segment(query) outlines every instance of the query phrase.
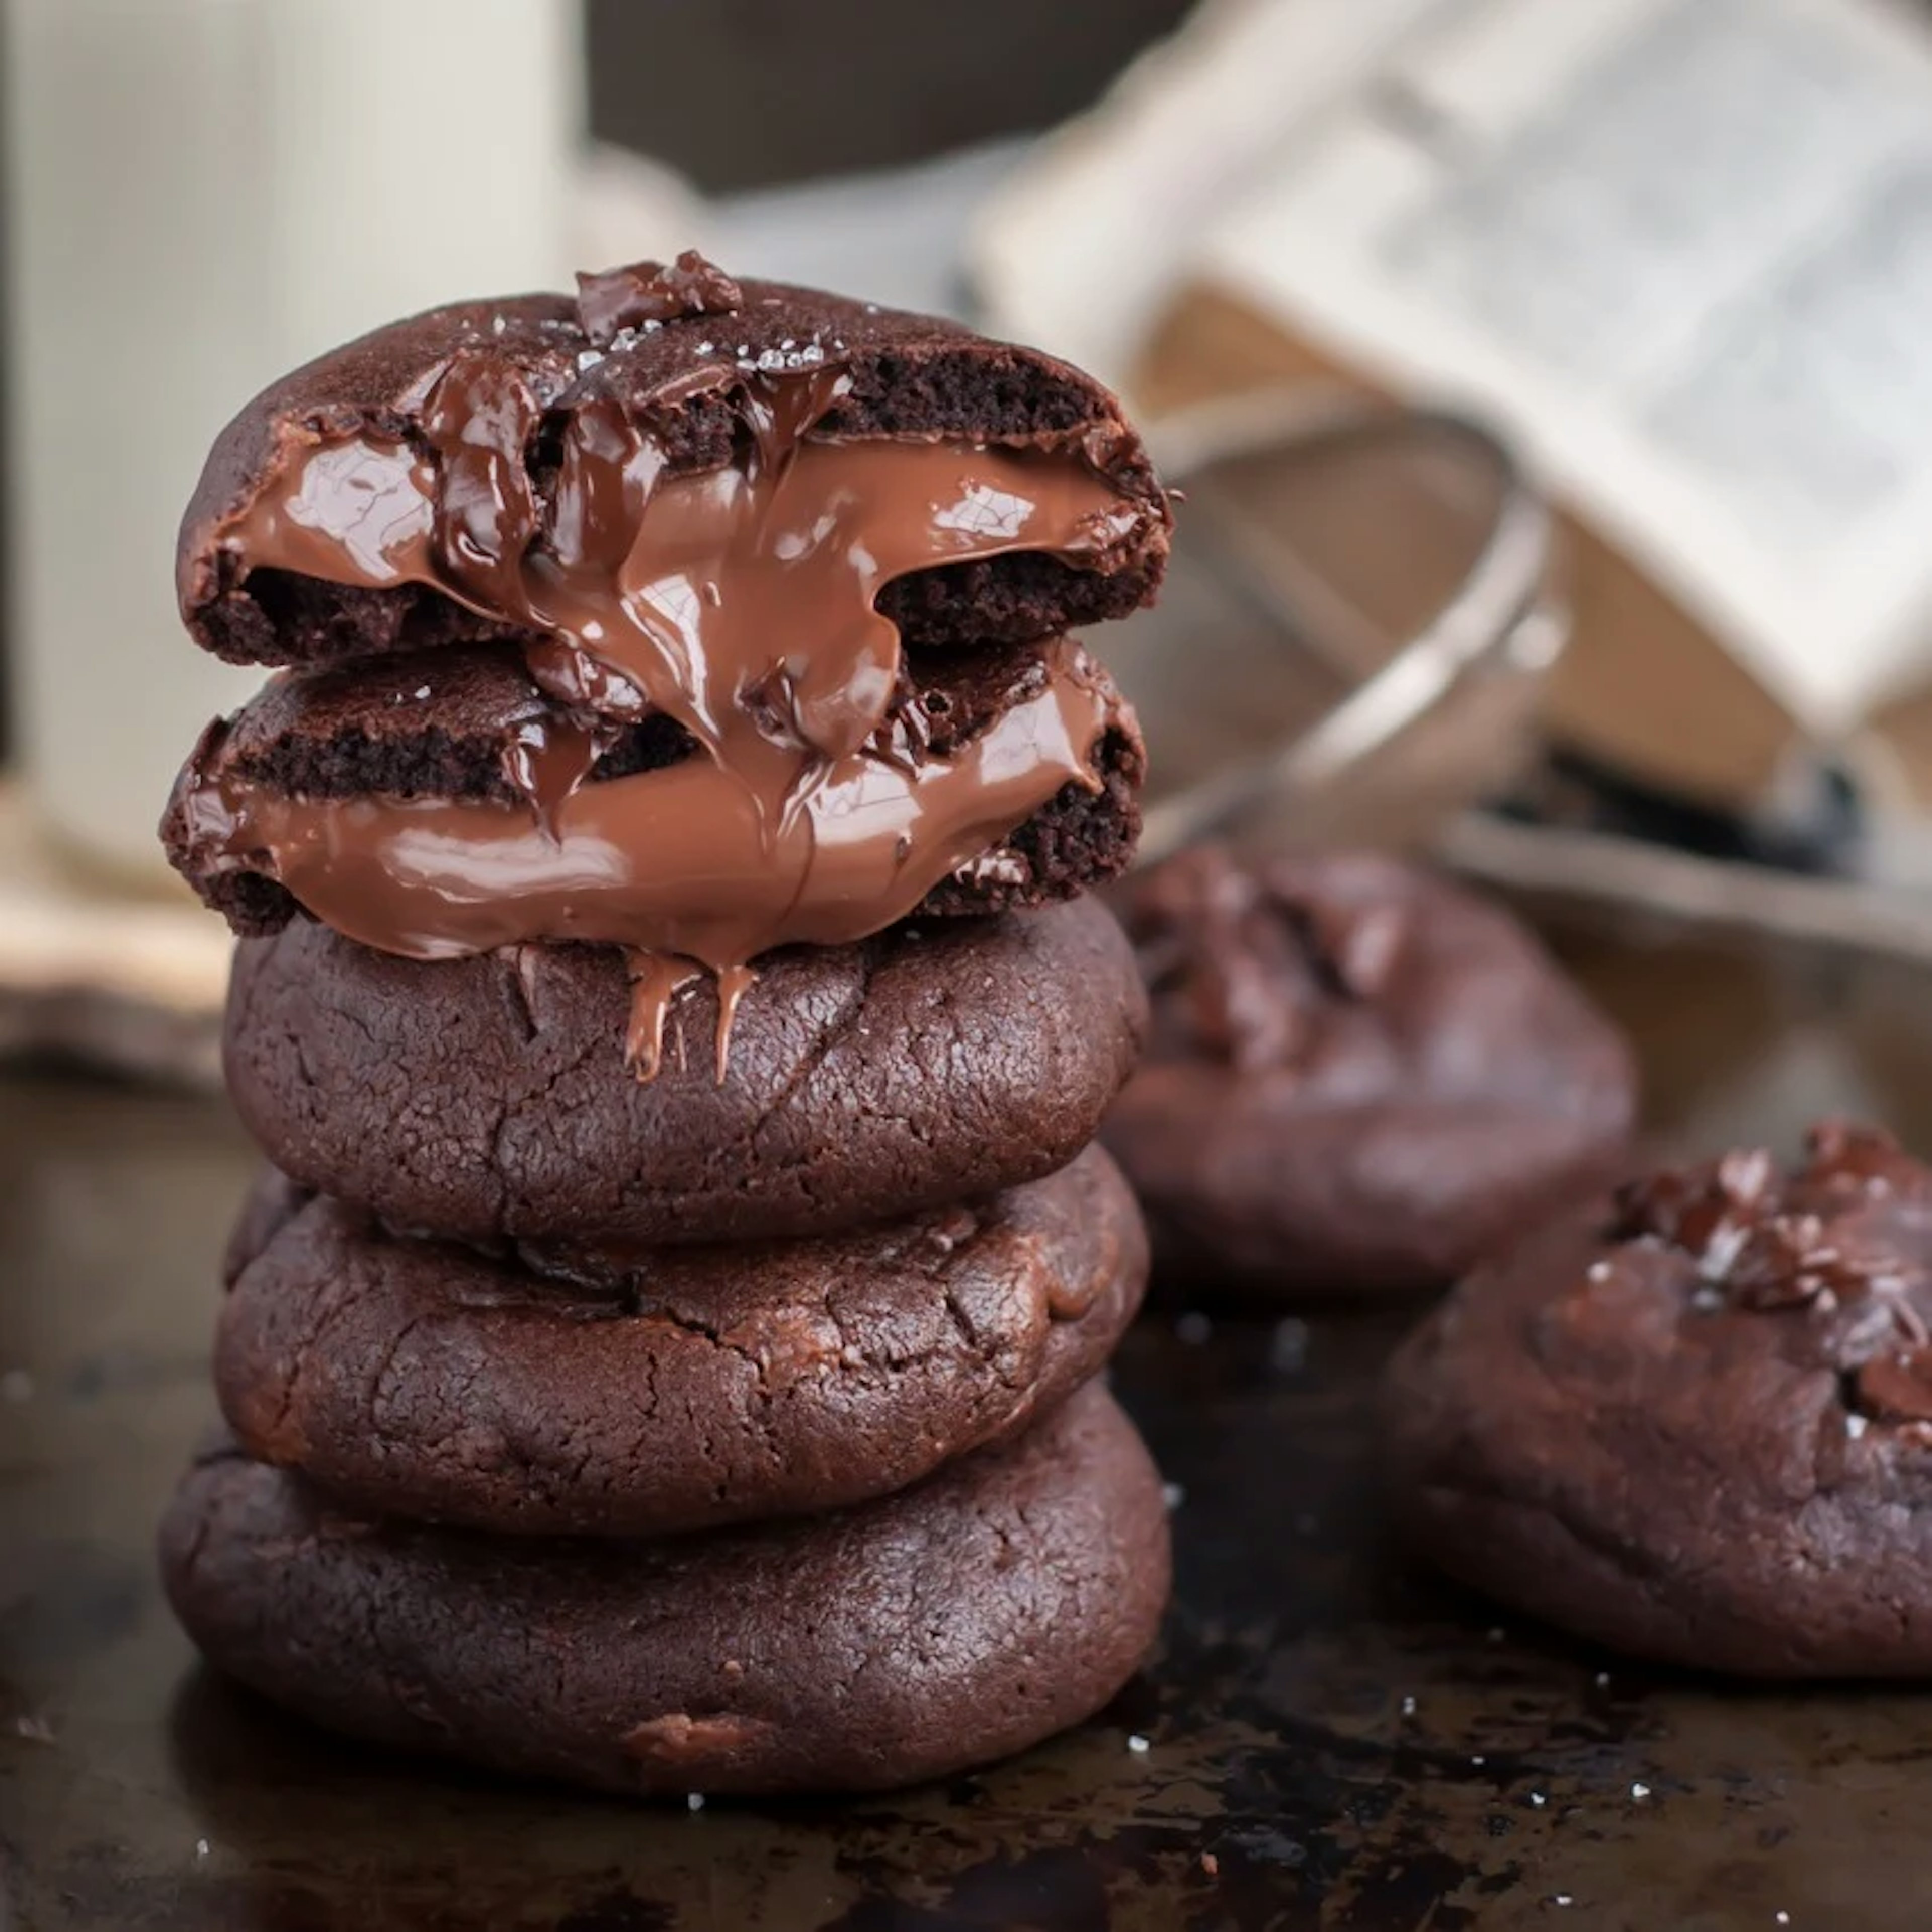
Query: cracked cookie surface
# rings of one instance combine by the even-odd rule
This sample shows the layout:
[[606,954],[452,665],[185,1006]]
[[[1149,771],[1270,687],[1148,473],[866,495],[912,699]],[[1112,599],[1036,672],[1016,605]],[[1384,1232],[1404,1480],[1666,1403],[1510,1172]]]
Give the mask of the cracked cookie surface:
[[899,1490],[960,1455],[1026,1427],[1101,1369],[1137,1307],[1146,1276],[1145,1240],[1130,1193],[1111,1160],[1094,1148],[1060,1173],[974,1204],[935,1209],[857,1233],[794,1243],[604,1253],[529,1244],[491,1254],[386,1231],[374,1217],[266,1176],[238,1228],[216,1350],[216,1382],[230,1424],[250,1455],[304,1472],[338,1498],[369,1510],[507,1533],[646,1535],[832,1508]]
[[1130,950],[1110,913],[1084,898],[1029,914],[901,926],[850,947],[792,950],[767,956],[736,1013],[728,1076],[716,1074],[716,989],[707,982],[687,988],[670,1014],[662,1069],[647,1082],[627,1071],[622,1049],[632,997],[622,956],[614,948],[544,945],[443,963],[404,961],[360,947],[307,920],[240,946],[226,1027],[230,1092],[268,1159],[304,1186],[376,1211],[394,1224],[462,1238],[696,1244],[830,1233],[994,1192],[1059,1170],[1091,1139],[1138,1051],[1146,1008]]

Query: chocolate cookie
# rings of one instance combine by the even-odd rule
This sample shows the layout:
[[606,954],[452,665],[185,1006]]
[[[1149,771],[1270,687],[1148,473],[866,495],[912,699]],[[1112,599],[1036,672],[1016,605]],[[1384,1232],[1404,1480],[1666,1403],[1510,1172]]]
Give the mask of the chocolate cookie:
[[1150,992],[1154,1024],[1149,1051],[1104,1130],[1150,1216],[1158,1274],[1170,1268],[1195,1295],[1216,1288],[1258,1298],[1411,1292],[1442,1286],[1552,1204],[1610,1178],[1633,1121],[1634,1073],[1622,1041],[1525,929],[1502,910],[1422,872],[1369,854],[1284,857],[1252,866],[1204,848],[1130,881],[1122,909]]
[[[1152,593],[1166,562],[1170,520],[1166,499],[1115,398],[1088,376],[1037,351],[984,338],[951,323],[796,287],[727,278],[664,296],[645,285],[679,272],[642,264],[589,280],[578,297],[537,296],[459,304],[376,331],[286,376],[249,404],[218,440],[184,519],[177,560],[180,608],[191,634],[207,648],[236,662],[286,664],[533,631],[520,599],[502,596],[502,560],[568,543],[574,458],[629,444],[648,450],[649,484],[722,471],[778,428],[828,449],[880,443],[1006,452],[1045,496],[1066,483],[1072,543],[1006,536],[999,520],[1017,491],[990,491],[976,543],[885,583],[878,605],[911,643],[1040,638],[1134,610]],[[425,569],[405,572],[380,549],[416,514],[418,504],[435,506],[436,529]],[[376,506],[320,554],[318,503],[344,487]],[[1084,475],[1101,484],[1106,521],[1074,529],[1088,509],[1070,487]]]
[[1384,1419],[1396,1510],[1414,1545],[1463,1582],[1555,1623],[1632,1654],[1774,1678],[1924,1676],[1932,1663],[1932,1172],[1877,1131],[1834,1124],[1814,1130],[1804,1162],[1784,1173],[1766,1151],[1742,1152],[1626,1186],[1612,1210],[1553,1230],[1461,1286],[1396,1354],[1385,1383]]
[[[171,862],[239,933],[276,932],[299,910],[296,898],[272,873],[271,856],[236,833],[237,808],[244,795],[271,807],[378,800],[483,804],[509,814],[526,807],[532,766],[578,728],[572,714],[536,686],[518,650],[502,643],[400,654],[281,676],[210,736],[183,773],[161,826]],[[1064,662],[1097,692],[1105,720],[1084,782],[1066,782],[1046,804],[932,889],[919,910],[932,915],[1001,910],[1066,898],[1124,870],[1138,834],[1144,752],[1135,718],[1100,665],[1072,643],[1050,641],[955,652],[921,650],[906,656],[892,714],[894,732],[932,760],[950,759],[1040,694],[1052,664]],[[689,734],[665,714],[656,715],[590,734],[584,784],[592,788],[704,756]],[[506,893],[503,917],[515,922],[515,900]]]
[[1145,1007],[1129,947],[1110,913],[1085,899],[1033,913],[901,927],[848,948],[790,950],[769,956],[736,1013],[724,1078],[716,1073],[717,989],[709,980],[686,986],[670,1012],[661,1070],[646,1082],[632,1077],[622,1053],[631,998],[623,957],[613,949],[548,946],[428,964],[358,947],[308,920],[240,946],[226,1026],[230,1093],[268,1160],[308,1187],[376,1210],[392,1223],[467,1238],[561,1238],[582,1244],[740,1241],[830,1232],[989,1194],[1065,1166],[1089,1140],[1138,1051]]
[[322,1724],[364,1738],[494,1768],[634,1794],[876,1789],[955,1772],[1028,1747],[1098,1710],[1138,1666],[1154,1638],[1168,1584],[1168,1525],[1160,1480],[1132,1426],[1103,1390],[1090,1386],[1013,1444],[958,1462],[919,1488],[821,1520],[652,1543],[550,1543],[371,1522],[341,1512],[298,1479],[219,1447],[200,1458],[178,1493],[161,1532],[164,1576],[176,1612],[215,1666]]
[[250,1207],[216,1343],[215,1380],[229,1422],[248,1454],[305,1472],[333,1496],[368,1511],[508,1532],[644,1535],[829,1509],[900,1490],[966,1451],[1013,1433],[1099,1371],[1136,1310],[1145,1279],[1145,1243],[1132,1198],[1112,1163],[1096,1148],[1059,1174],[974,1205],[937,1209],[862,1233],[791,1244],[608,1255],[529,1249],[500,1258],[387,1232],[366,1214],[320,1197],[292,1203],[280,1177],[270,1176]]

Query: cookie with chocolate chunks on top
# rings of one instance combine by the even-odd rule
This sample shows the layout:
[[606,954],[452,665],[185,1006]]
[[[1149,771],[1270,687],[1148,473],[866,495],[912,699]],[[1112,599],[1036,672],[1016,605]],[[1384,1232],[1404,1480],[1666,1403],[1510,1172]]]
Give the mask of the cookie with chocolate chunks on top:
[[1147,1010],[1131,952],[1115,920],[1086,897],[1027,914],[917,922],[846,947],[789,947],[767,956],[738,1008],[724,1078],[717,1075],[718,990],[709,980],[690,984],[672,1003],[656,1078],[638,1080],[624,1057],[633,994],[622,954],[610,946],[537,945],[432,964],[403,959],[352,944],[308,920],[240,945],[226,1018],[226,1066],[232,1098],[267,1158],[307,1186],[375,1210],[394,1224],[461,1237],[710,1244],[831,1232],[994,1192],[1062,1168],[1090,1141],[1140,1050]]
[[369,1215],[266,1177],[238,1228],[216,1345],[215,1378],[229,1424],[248,1454],[305,1473],[337,1499],[373,1513],[508,1534],[646,1536],[836,1508],[903,1488],[964,1453],[1015,1434],[1100,1370],[1138,1304],[1148,1261],[1137,1208],[1118,1171],[1096,1147],[1058,1174],[980,1202],[945,1207],[818,1240],[611,1252],[558,1244],[501,1245],[494,1253],[393,1232]]
[[1526,929],[1503,910],[1417,868],[1364,853],[1249,860],[1208,846],[1130,880],[1119,902],[1150,990],[1154,1024],[1148,1054],[1107,1123],[1106,1140],[1138,1192],[1153,1228],[1157,1270],[1186,1281],[1188,1294],[1257,1300],[1416,1292],[1442,1287],[1556,1202],[1586,1192],[1617,1172],[1634,1110],[1634,1071],[1621,1038]]
[[1877,1130],[1832,1121],[1814,1130],[1802,1159],[1787,1168],[1764,1150],[1744,1150],[1627,1185],[1610,1208],[1557,1226],[1460,1286],[1396,1354],[1387,1374],[1381,1412],[1392,1498],[1407,1538],[1418,1550],[1472,1588],[1617,1650],[1706,1669],[1767,1678],[1906,1678],[1932,1672],[1932,1172]]
[[[233,662],[295,664],[494,637],[524,638],[541,628],[507,588],[518,565],[572,547],[571,485],[580,459],[628,439],[604,500],[726,470],[771,432],[772,413],[797,416],[813,448],[891,444],[913,454],[944,445],[990,451],[1085,506],[1065,530],[1028,530],[1010,522],[1019,492],[988,486],[950,521],[940,548],[879,588],[878,608],[915,644],[1034,638],[1131,612],[1151,596],[1166,565],[1171,514],[1140,441],[1106,388],[1057,358],[942,321],[800,287],[734,278],[690,258],[586,277],[579,292],[462,302],[380,328],[284,377],[248,404],[218,439],[182,523],[176,569],[182,614],[198,643]],[[389,548],[406,527],[423,539],[408,570]]]
[[[446,649],[281,675],[225,724],[212,730],[182,772],[161,825],[171,862],[241,934],[277,932],[302,909],[261,833],[251,832],[249,803],[302,801],[321,816],[332,807],[390,801],[446,801],[527,814],[544,781],[544,761],[580,740],[580,762],[557,787],[628,781],[704,756],[686,730],[661,713],[628,723],[584,722],[538,688],[514,647],[502,644]],[[887,734],[898,758],[943,765],[1038,698],[1055,666],[1091,691],[1102,727],[1080,778],[1058,783],[1034,812],[933,885],[918,907],[926,915],[994,912],[1065,899],[1124,870],[1138,832],[1144,752],[1136,718],[1100,665],[1070,642],[990,646],[969,653],[915,651],[904,662]],[[306,846],[319,860],[356,832],[340,818],[329,842]],[[746,854],[748,874],[765,868],[767,854]]]
[[332,1504],[320,1491],[219,1443],[202,1452],[180,1486],[160,1533],[163,1577],[175,1612],[214,1667],[331,1730],[395,1748],[634,1796],[878,1790],[958,1772],[1021,1750],[1096,1712],[1130,1678],[1154,1643],[1168,1587],[1170,1538],[1161,1481],[1131,1424],[1102,1387],[1090,1384],[1015,1442],[962,1460],[918,1487],[846,1511],[785,1523],[659,1540],[558,1543],[373,1520]]

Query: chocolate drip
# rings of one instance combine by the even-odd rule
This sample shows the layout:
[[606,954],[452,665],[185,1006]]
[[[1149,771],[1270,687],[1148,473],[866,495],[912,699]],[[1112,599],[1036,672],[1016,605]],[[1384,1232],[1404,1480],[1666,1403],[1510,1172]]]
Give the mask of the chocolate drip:
[[701,977],[701,969],[692,962],[634,947],[626,950],[626,965],[632,988],[632,1001],[626,1041],[626,1063],[640,1081],[654,1078],[662,1064],[664,1029],[670,1007],[680,992]]
[[[703,968],[688,960],[636,948],[626,952],[626,964],[632,987],[632,1003],[626,1034],[626,1064],[639,1080],[653,1078],[662,1066],[665,1025],[679,995],[703,977]],[[739,1006],[758,978],[756,970],[747,964],[719,968],[716,974],[718,1009],[715,1044],[716,1079],[722,1087],[728,1072],[730,1039]]]
[[609,746],[606,734],[566,724],[532,721],[520,725],[502,754],[502,767],[506,784],[530,807],[541,829],[554,838],[556,812],[563,802],[576,794]]
[[748,964],[724,967],[716,974],[718,1012],[715,1046],[716,1076],[718,1084],[723,1085],[728,1071],[730,1042],[736,1016],[742,1000],[757,980],[756,970]]

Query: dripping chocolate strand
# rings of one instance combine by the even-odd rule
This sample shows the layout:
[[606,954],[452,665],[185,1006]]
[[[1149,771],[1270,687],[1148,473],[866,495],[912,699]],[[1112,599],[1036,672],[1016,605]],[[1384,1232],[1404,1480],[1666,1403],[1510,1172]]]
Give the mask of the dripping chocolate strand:
[[554,839],[559,809],[585,783],[608,743],[600,734],[561,722],[532,720],[518,727],[502,756],[501,769],[505,783],[530,808],[540,830]]

